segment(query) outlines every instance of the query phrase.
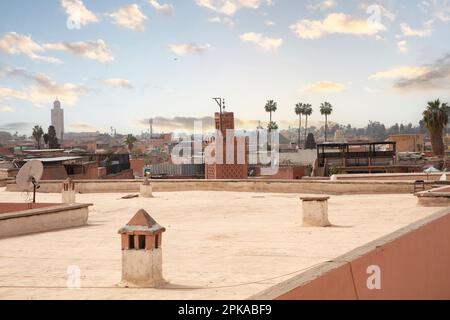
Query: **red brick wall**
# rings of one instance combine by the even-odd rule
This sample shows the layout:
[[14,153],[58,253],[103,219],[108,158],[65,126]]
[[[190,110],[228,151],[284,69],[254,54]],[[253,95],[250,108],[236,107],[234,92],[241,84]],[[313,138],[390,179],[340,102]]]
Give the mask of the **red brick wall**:
[[98,167],[98,177],[101,178],[102,178],[107,175],[107,169],[104,167]]
[[63,164],[59,163],[60,164],[48,164],[44,165],[44,171],[41,180],[64,180],[68,177],[67,173]]
[[127,170],[121,171],[120,173],[112,175],[109,175],[102,178],[104,179],[134,179],[133,169],[129,169]]
[[133,171],[134,175],[141,177],[143,176],[143,170],[145,163],[144,159],[130,159],[130,166]]

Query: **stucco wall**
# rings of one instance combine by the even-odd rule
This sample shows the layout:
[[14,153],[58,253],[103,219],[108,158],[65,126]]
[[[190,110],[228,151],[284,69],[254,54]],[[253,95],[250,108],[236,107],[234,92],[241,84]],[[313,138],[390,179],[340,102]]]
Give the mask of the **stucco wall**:
[[[388,174],[380,173],[378,174],[341,174],[335,175],[336,179],[341,180],[400,180],[404,181],[406,180],[413,181],[418,180],[431,181],[435,181],[439,180],[443,173],[433,173],[429,174],[423,173],[390,173]],[[447,179],[450,180],[450,173],[447,173]]]
[[[275,286],[250,298],[255,299],[383,299],[450,299],[450,209],[446,208],[430,217],[426,218],[396,232],[366,245],[334,260],[320,265],[289,280]],[[369,289],[367,283],[372,274],[367,271],[372,266],[380,267],[380,289]]]
[[16,236],[32,233],[48,231],[81,226],[86,225],[88,218],[88,204],[75,204],[73,205],[59,205],[51,207],[27,210],[11,213],[4,213],[0,214],[0,238]]
[[[288,180],[248,179],[246,180],[152,180],[153,188],[153,192],[182,191],[190,191],[194,190],[207,191],[232,191],[255,192],[288,193],[327,194],[387,194],[391,193],[396,194],[409,193],[413,193],[413,183],[410,181],[318,181]],[[106,192],[110,193],[119,192],[139,192],[139,187],[143,180],[75,180],[77,191],[83,193],[93,193]],[[41,181],[39,192],[51,192],[56,193],[61,191],[62,181]],[[7,191],[19,191],[17,187],[14,183],[7,184]]]

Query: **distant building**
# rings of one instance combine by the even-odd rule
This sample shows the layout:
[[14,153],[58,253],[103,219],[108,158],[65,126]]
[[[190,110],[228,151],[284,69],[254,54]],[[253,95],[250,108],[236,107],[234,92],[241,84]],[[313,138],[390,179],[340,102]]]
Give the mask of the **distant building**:
[[61,104],[59,100],[55,100],[53,109],[51,111],[51,125],[55,127],[56,134],[59,144],[63,144],[64,130],[64,111],[61,107]]
[[423,134],[397,134],[395,135],[390,135],[388,139],[390,141],[396,142],[397,152],[424,152],[425,140]]
[[221,130],[223,136],[226,136],[226,130],[233,130],[235,129],[234,124],[234,113],[232,112],[223,112],[221,113],[215,113],[215,126],[216,130]]
[[[245,137],[238,137],[233,134],[231,137],[226,136],[226,130],[234,130],[234,114],[231,112],[224,112],[220,113],[215,113],[215,122],[216,130],[220,130],[224,136],[222,141],[215,141],[211,143],[213,148],[215,160],[222,163],[205,164],[205,175],[206,179],[246,179],[248,171],[248,160],[247,156],[248,150],[248,144]],[[232,157],[232,161],[228,161],[227,152],[227,143],[229,138],[234,142],[234,146],[233,150],[228,150]],[[239,161],[238,153],[243,151],[238,146],[244,146],[243,155],[243,161]],[[220,149],[222,149],[222,161],[218,161]],[[222,143],[222,147],[218,147],[218,143]]]
[[334,142],[343,142],[347,141],[345,139],[345,135],[343,131],[339,129],[337,130],[336,131],[334,137]]

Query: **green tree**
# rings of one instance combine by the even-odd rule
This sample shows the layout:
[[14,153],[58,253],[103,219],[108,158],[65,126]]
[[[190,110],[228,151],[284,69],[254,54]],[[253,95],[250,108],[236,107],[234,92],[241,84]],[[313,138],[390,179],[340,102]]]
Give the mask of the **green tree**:
[[135,143],[138,141],[136,137],[135,138],[132,134],[128,134],[125,138],[125,140],[124,141],[128,148],[130,155],[132,152],[132,150],[134,146],[134,142]]
[[272,123],[271,121],[268,125],[268,129],[269,131],[276,130],[279,128],[277,123],[272,121]]
[[309,133],[306,140],[305,145],[305,149],[314,149],[316,148],[316,144],[315,139],[313,133]]
[[33,127],[32,134],[33,137],[37,143],[37,148],[40,149],[41,149],[41,140],[44,134],[44,132],[41,126],[37,125]]
[[325,142],[327,142],[327,138],[328,120],[328,116],[331,115],[331,114],[333,110],[333,106],[328,102],[325,102],[321,104],[320,109],[321,114],[325,116]]
[[308,117],[311,116],[313,111],[312,106],[311,104],[305,104],[304,107],[303,113],[305,116],[305,142],[307,139],[308,121]]
[[441,103],[439,99],[428,102],[426,110],[423,113],[423,120],[425,125],[429,132],[432,146],[433,152],[436,156],[443,156],[444,154],[443,131],[448,123],[448,117],[447,110],[448,106],[447,103]]
[[[269,131],[279,128],[278,127],[276,123],[272,121],[272,113],[276,112],[277,108],[277,104],[276,102],[272,100],[268,100],[265,106],[265,111],[269,113],[270,115],[270,120],[268,125],[268,129]],[[275,127],[276,125],[276,128]]]
[[45,141],[47,137],[47,140],[49,148],[50,149],[57,149],[60,147],[58,141],[55,128],[53,125],[49,126],[47,135],[45,136],[44,134],[44,141]]
[[297,103],[295,107],[295,114],[299,116],[299,120],[298,137],[298,146],[300,149],[301,139],[301,129],[302,117],[304,109],[304,104],[302,103]]

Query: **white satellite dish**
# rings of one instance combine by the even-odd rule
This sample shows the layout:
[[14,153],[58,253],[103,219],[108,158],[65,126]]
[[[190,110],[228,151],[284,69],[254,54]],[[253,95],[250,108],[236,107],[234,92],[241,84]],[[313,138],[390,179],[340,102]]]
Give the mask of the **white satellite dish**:
[[39,188],[39,182],[42,177],[44,168],[42,162],[37,160],[29,160],[26,164],[22,166],[18,173],[16,177],[16,183],[19,189],[23,191],[28,191],[33,190],[33,203],[35,203],[35,197],[36,189]]

